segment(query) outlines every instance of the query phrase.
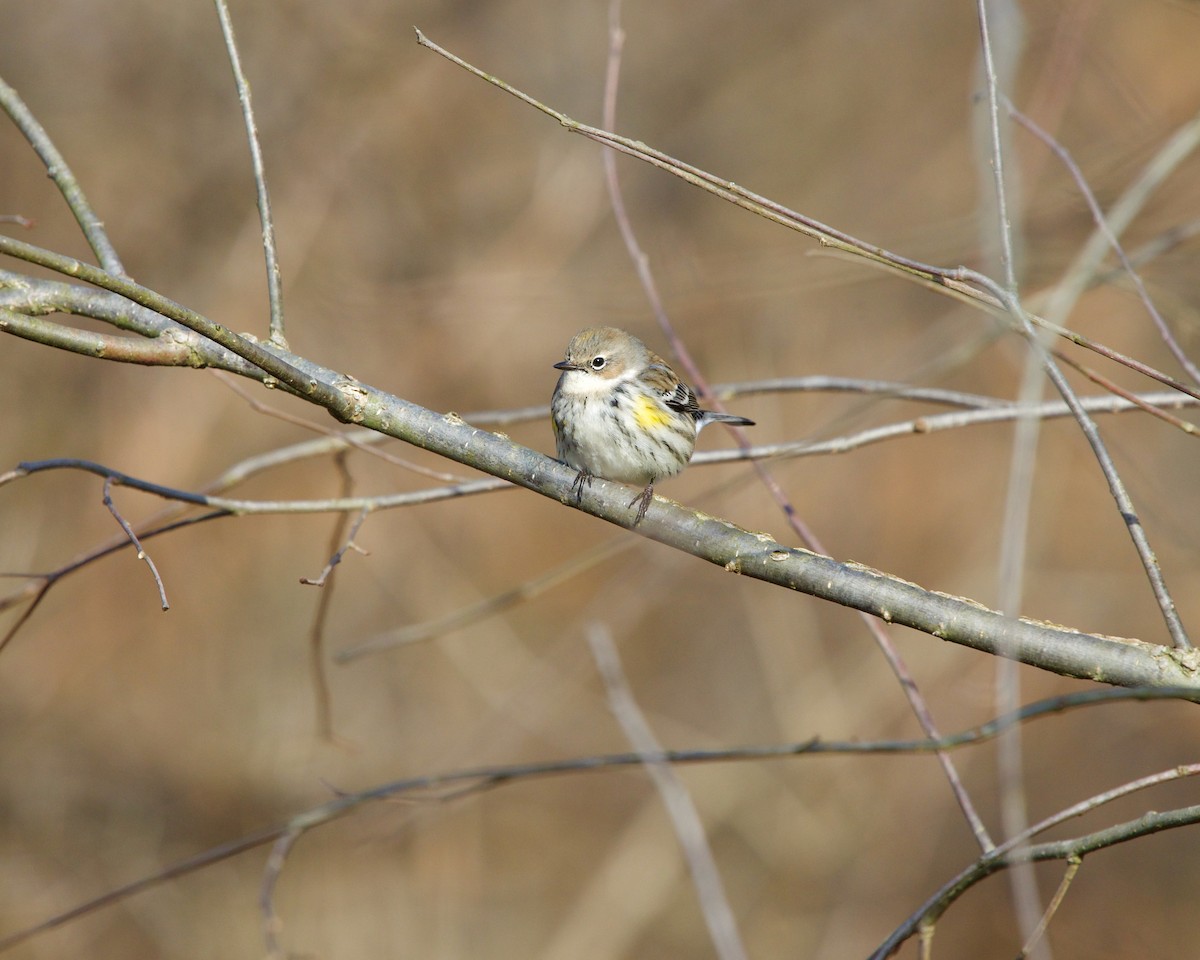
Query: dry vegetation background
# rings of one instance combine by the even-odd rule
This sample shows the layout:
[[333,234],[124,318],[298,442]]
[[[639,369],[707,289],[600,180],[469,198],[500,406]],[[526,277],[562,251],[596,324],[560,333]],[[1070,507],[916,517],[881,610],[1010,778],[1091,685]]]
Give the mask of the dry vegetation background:
[[[126,551],[61,584],[2,656],[0,674],[0,932],[10,932],[174,861],[348,791],[423,772],[625,750],[584,640],[589,621],[610,624],[638,699],[664,743],[676,747],[920,734],[894,679],[854,614],[723,572],[647,541],[514,611],[428,643],[331,669],[336,744],[318,737],[307,645],[319,593],[297,582],[326,564],[332,518],[226,518],[152,543],[173,608],[162,614],[147,571]],[[565,341],[585,325],[617,323],[665,349],[617,234],[603,188],[599,149],[415,45],[412,28],[583,121],[599,123],[608,16],[606,3],[296,2],[234,5],[232,13],[255,98],[279,236],[291,346],[299,353],[434,409],[464,412],[547,402]],[[995,269],[982,242],[974,3],[687,2],[629,4],[618,130],[850,232],[918,259]],[[632,771],[524,783],[454,802],[382,804],[302,839],[278,887],[284,944],[314,957],[703,958],[712,953],[670,826],[644,773]],[[234,329],[265,334],[266,296],[247,146],[215,14],[208,2],[9,2],[0,13],[0,66],[68,157],[134,278]],[[977,312],[860,265],[811,255],[816,245],[632,162],[620,163],[627,201],[675,323],[712,381],[829,373],[1014,395],[1025,351],[1013,337],[980,347],[989,322]],[[752,957],[861,957],[978,850],[932,758],[807,759],[685,769]],[[195,489],[240,458],[306,437],[304,430],[258,414],[210,373],[111,365],[0,338],[0,468],[52,455],[88,458],[160,483]],[[843,457],[779,462],[771,469],[832,552],[942,590],[994,603],[1011,427],[992,427],[890,443]],[[1066,143],[1106,203],[1200,105],[1200,5],[1169,0],[1025,3],[1027,39],[1013,98]],[[543,573],[622,532],[524,491],[372,516],[340,573],[328,628],[331,649],[448,613]],[[1051,424],[1042,438],[1023,613],[1082,629],[1167,642],[1142,572],[1077,428]],[[1058,957],[1194,957],[1200,838],[1194,829],[1157,836],[1089,858],[1050,933]],[[245,957],[263,952],[257,899],[264,850],[160,887],[19,947],[12,957]],[[1197,758],[1196,708],[1164,704],[1109,706],[1037,723],[1025,737],[1032,818],[1130,779]],[[1196,445],[1160,422],[1132,416],[1103,423],[1185,618],[1200,624]],[[0,490],[0,570],[49,569],[115,532],[96,478],[54,473]],[[1084,205],[1063,169],[1018,130],[1025,292],[1054,281],[1092,227]],[[990,718],[994,661],[915,633],[895,633],[944,731]],[[915,414],[917,406],[848,396],[773,395],[740,400],[761,441],[822,437]],[[37,219],[21,239],[85,258],[88,252],[39,162],[7,124],[0,124],[0,210]],[[795,542],[766,493],[744,466],[689,471],[662,493]],[[969,895],[938,927],[938,956],[1013,957],[1019,943],[1002,878]],[[1175,370],[1128,289],[1119,282],[1088,293],[1071,322],[1081,330],[1165,369]],[[1192,356],[1198,355],[1196,241],[1171,248],[1142,274]],[[1164,185],[1127,236],[1130,247],[1200,216],[1200,161],[1193,157]],[[333,465],[314,461],[255,480],[245,496],[313,498],[338,491]],[[956,754],[968,786],[996,832],[995,750]],[[1187,782],[1092,816],[1068,834],[1195,800]],[[359,493],[419,487],[424,480],[361,456],[351,459]],[[1026,700],[1084,685],[1023,669]],[[518,442],[553,450],[545,421],[511,429]],[[126,517],[146,517],[156,502],[118,490]],[[301,402],[256,390],[266,402],[307,415]]]

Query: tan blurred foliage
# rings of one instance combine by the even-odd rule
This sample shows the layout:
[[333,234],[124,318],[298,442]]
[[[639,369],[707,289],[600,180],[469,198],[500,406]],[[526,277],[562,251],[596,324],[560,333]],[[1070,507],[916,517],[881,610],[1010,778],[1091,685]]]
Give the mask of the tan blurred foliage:
[[[161,614],[149,574],[125,551],[57,587],[0,660],[0,934],[18,929],[170,862],[348,791],[424,771],[625,750],[583,639],[588,621],[611,624],[638,700],[669,747],[920,734],[897,685],[856,616],[719,571],[646,541],[517,610],[437,640],[330,670],[337,744],[317,737],[307,641],[318,593],[297,583],[327,562],[331,517],[222,519],[151,543],[173,607]],[[279,235],[290,343],[297,352],[434,409],[465,411],[546,403],[565,341],[582,326],[614,322],[665,348],[613,225],[597,148],[417,46],[411,28],[585,122],[599,123],[609,15],[605,3],[289,2],[232,9],[258,116]],[[975,142],[978,37],[973,3],[703,2],[629,3],[618,130],[852,233],[924,261],[994,268],[980,241],[986,178]],[[303,838],[283,874],[277,897],[288,949],[312,957],[660,958],[712,956],[674,836],[645,775],[629,772],[525,783],[448,804],[385,804]],[[265,285],[247,146],[215,14],[208,3],[45,0],[0,10],[0,71],[21,93],[71,163],[134,278],[234,329],[266,335]],[[812,255],[815,244],[624,159],[625,197],[676,326],[713,382],[825,372],[1014,395],[1025,351],[1013,338],[972,351],[989,322],[974,311],[858,265]],[[978,849],[932,759],[819,759],[685,769],[752,957],[862,956]],[[209,373],[114,366],[0,337],[0,469],[50,455],[88,458],[161,483],[195,489],[240,458],[306,437],[301,429],[258,415]],[[834,555],[994,604],[1011,427],[987,427],[771,468]],[[1107,204],[1200,103],[1200,5],[1180,0],[1026,3],[1026,46],[1012,96],[1070,149]],[[339,574],[328,633],[332,649],[448,613],[543,573],[620,531],[521,490],[371,517]],[[1083,629],[1165,642],[1165,633],[1122,524],[1075,426],[1048,425],[1041,444],[1023,612]],[[1089,859],[1050,933],[1059,957],[1183,957],[1195,950],[1200,841],[1194,829],[1139,842]],[[260,955],[261,850],[164,886],[21,946],[13,957],[219,957]],[[1163,704],[1110,707],[1041,722],[1027,730],[1028,803],[1034,819],[1128,779],[1196,759],[1195,709]],[[1195,444],[1159,422],[1132,416],[1104,425],[1186,621],[1200,618]],[[0,490],[0,571],[49,569],[115,532],[96,478],[56,473]],[[1055,281],[1092,225],[1065,171],[1018,130],[1025,292]],[[992,716],[992,660],[899,630],[896,638],[945,731]],[[740,401],[761,442],[823,436],[913,415],[912,404],[786,394]],[[38,221],[21,239],[80,257],[87,252],[43,168],[12,127],[0,123],[0,210]],[[794,542],[776,508],[745,466],[690,471],[660,492]],[[1018,946],[1005,880],[995,878],[948,914],[936,940],[946,956],[1013,957]],[[1174,370],[1129,289],[1119,282],[1086,295],[1071,324],[1152,364]],[[1195,356],[1196,242],[1173,248],[1142,269],[1153,296]],[[1163,187],[1126,237],[1131,247],[1200,215],[1200,163],[1193,156]],[[322,460],[256,479],[244,496],[332,496],[338,475]],[[998,833],[992,747],[955,755],[989,826]],[[359,493],[420,486],[411,473],[352,457]],[[1190,800],[1183,785],[1087,819],[1082,830]],[[1025,699],[1084,686],[1024,670]],[[518,441],[551,451],[547,423],[512,428]],[[126,517],[146,517],[158,504],[118,490]],[[296,400],[265,394],[264,400],[321,421]],[[1039,873],[1051,891],[1062,868]]]

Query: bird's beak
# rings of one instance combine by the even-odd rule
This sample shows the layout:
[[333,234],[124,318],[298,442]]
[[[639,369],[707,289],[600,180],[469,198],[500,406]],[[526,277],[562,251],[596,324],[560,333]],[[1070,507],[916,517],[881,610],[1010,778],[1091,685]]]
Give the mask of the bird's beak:
[[561,370],[579,370],[583,368],[569,360],[564,360],[553,365],[553,368]]

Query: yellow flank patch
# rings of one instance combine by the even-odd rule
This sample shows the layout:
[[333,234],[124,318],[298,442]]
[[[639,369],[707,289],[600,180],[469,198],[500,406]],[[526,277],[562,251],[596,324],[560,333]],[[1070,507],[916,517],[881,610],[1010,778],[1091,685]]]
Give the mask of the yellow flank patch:
[[669,415],[662,407],[644,395],[640,395],[635,398],[633,406],[633,414],[638,427],[645,430],[666,425],[669,421]]

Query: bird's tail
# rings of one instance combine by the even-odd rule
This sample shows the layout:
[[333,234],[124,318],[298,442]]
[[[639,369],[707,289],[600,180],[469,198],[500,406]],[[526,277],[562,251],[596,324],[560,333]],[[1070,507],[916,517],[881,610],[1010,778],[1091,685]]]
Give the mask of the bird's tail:
[[755,421],[749,419],[741,416],[712,411],[702,411],[697,425],[699,430],[711,423],[722,422],[742,426],[750,426],[755,425]]

